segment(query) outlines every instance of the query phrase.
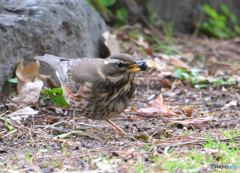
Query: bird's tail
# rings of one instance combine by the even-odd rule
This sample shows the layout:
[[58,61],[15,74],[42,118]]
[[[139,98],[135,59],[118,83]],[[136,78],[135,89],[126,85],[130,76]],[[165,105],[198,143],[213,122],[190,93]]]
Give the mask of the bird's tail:
[[44,62],[51,66],[55,71],[60,71],[60,57],[59,57],[52,55],[46,54],[43,56],[38,56],[34,57],[34,59]]
[[69,63],[68,61],[62,61],[61,58],[53,55],[47,54],[43,55],[45,56],[38,56],[33,58],[35,59],[46,63],[53,68],[56,72],[58,78],[60,82],[62,87],[67,84],[67,75]]

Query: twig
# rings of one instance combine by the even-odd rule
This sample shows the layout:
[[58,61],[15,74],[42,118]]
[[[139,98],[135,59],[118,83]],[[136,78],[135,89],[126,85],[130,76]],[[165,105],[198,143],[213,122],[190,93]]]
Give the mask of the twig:
[[103,140],[103,139],[93,134],[86,132],[87,131],[80,133],[82,132],[78,132],[78,130],[74,131],[67,129],[60,128],[56,127],[51,127],[51,129],[55,130],[61,133],[69,133],[71,135],[83,135],[94,138],[99,140]]

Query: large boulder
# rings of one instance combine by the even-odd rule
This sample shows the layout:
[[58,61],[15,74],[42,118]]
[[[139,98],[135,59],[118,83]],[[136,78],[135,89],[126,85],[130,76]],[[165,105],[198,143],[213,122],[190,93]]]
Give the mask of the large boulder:
[[[24,59],[25,65],[29,64],[33,62],[33,57],[37,55],[52,54],[59,56],[70,58],[85,57],[103,57],[107,56],[107,50],[103,43],[102,32],[106,31],[106,25],[103,19],[85,2],[81,0],[12,0],[0,0],[0,72],[0,91],[2,91],[4,83],[6,84],[6,80],[14,75],[15,68],[22,58]],[[43,70],[45,74],[49,72],[50,67],[42,65]],[[4,87],[5,89],[9,87]]]

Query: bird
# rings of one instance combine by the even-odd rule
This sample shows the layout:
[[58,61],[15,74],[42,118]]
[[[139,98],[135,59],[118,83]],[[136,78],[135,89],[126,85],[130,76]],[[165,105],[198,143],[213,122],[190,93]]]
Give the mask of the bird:
[[74,111],[74,123],[75,121],[75,110],[81,115],[94,120],[105,120],[115,127],[119,132],[124,133],[122,129],[113,123],[110,119],[118,115],[129,105],[135,94],[135,90],[134,77],[137,72],[142,71],[146,71],[147,67],[147,63],[144,61],[136,61],[135,57],[129,54],[123,53],[111,55],[105,59],[99,58],[83,58],[73,59],[63,58],[48,54],[41,56],[36,56],[35,59],[46,63],[56,71],[56,74],[59,80],[66,100],[69,105]]

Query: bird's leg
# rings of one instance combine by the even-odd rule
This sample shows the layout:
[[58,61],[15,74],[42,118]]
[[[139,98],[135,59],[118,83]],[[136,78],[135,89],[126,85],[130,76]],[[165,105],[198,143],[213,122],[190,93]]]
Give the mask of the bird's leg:
[[73,113],[73,130],[76,130],[76,112],[74,108]]
[[110,119],[107,120],[105,120],[117,129],[117,130],[124,134],[125,134],[125,132],[111,121]]

